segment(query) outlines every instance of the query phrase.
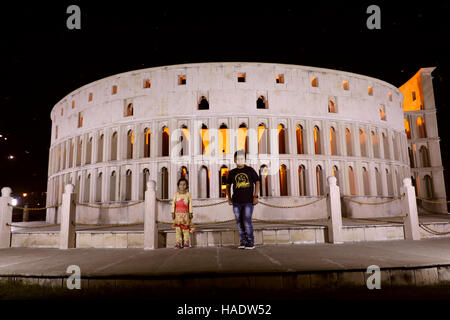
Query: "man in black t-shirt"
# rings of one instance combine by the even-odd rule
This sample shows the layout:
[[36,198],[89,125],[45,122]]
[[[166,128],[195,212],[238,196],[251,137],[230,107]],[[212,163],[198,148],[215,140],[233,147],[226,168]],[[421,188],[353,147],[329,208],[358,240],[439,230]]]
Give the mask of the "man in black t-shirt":
[[[255,170],[251,167],[245,165],[246,155],[243,150],[237,150],[234,155],[234,160],[237,166],[229,172],[227,183],[227,193],[229,204],[233,205],[233,209],[235,216],[240,239],[239,249],[254,249],[254,236],[252,219],[252,215],[254,207],[258,202],[259,182],[259,177]],[[233,192],[231,198],[231,186],[233,184]]]

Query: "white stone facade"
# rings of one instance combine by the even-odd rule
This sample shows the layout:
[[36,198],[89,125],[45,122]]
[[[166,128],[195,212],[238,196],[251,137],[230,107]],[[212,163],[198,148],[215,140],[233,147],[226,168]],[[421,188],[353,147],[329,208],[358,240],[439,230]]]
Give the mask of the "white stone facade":
[[[52,131],[48,173],[47,206],[60,203],[64,184],[73,183],[80,202],[96,204],[122,203],[143,200],[145,179],[157,180],[157,195],[161,198],[172,198],[183,165],[187,169],[191,193],[194,199],[210,198],[221,201],[220,169],[225,166],[229,169],[235,168],[233,157],[239,142],[239,127],[246,125],[248,164],[261,173],[261,166],[267,166],[267,182],[263,176],[261,195],[269,198],[286,197],[286,199],[316,197],[326,191],[326,177],[335,174],[342,194],[364,198],[391,197],[399,195],[400,183],[404,177],[410,177],[410,167],[402,106],[402,93],[395,87],[383,81],[362,75],[328,69],[291,65],[264,63],[198,63],[151,68],[115,75],[86,85],[70,93],[54,106],[51,112]],[[204,154],[201,135],[202,125],[209,136],[209,154]],[[47,221],[59,221],[55,209],[48,209]],[[200,98],[204,96],[209,105],[209,109],[199,109]],[[168,128],[170,135],[166,148],[163,133],[164,128]],[[265,108],[257,108],[257,101],[263,95]],[[284,170],[285,182],[280,182],[280,167]],[[134,220],[143,220],[142,213],[136,212]],[[219,152],[225,138],[226,153]],[[283,127],[284,139],[279,135],[280,123]],[[262,123],[266,131],[257,131]],[[319,129],[314,140],[314,127]],[[219,132],[219,127],[227,127]]]

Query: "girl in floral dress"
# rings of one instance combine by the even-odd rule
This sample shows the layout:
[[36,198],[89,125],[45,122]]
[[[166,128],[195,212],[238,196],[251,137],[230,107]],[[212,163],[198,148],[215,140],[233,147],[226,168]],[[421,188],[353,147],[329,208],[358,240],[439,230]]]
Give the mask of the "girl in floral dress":
[[[188,191],[188,181],[184,178],[182,178],[177,181],[178,190],[173,197],[171,209],[173,223],[172,227],[176,229],[176,243],[174,247],[180,249],[184,247],[187,248],[191,247],[190,242],[190,233],[193,233],[195,228],[192,222],[193,217],[192,202],[191,196]],[[183,237],[184,239],[184,246],[183,243]]]

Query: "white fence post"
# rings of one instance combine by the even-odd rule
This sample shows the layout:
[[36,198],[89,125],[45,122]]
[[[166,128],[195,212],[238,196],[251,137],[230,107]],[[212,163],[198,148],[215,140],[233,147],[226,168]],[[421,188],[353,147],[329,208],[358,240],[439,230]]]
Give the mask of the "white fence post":
[[328,219],[327,223],[328,235],[328,242],[336,244],[343,243],[342,236],[342,226],[341,205],[339,188],[336,183],[337,179],[331,175],[328,179],[328,187],[327,208],[327,213]]
[[411,179],[408,178],[403,179],[403,184],[400,189],[400,193],[404,195],[402,202],[402,214],[407,216],[404,219],[404,224],[405,240],[420,240],[421,238],[419,230],[419,225],[417,208],[416,201],[415,190],[411,183]]
[[64,249],[75,248],[75,227],[76,211],[76,207],[74,202],[75,198],[74,187],[72,184],[67,184],[65,187],[65,191],[62,196],[61,216],[60,233],[60,249]]
[[158,248],[158,238],[157,217],[156,194],[156,182],[153,180],[149,180],[147,183],[147,190],[145,191],[144,216],[144,249],[147,250],[154,249]]
[[11,227],[6,224],[12,224],[12,211],[13,209],[11,205],[11,199],[12,201],[11,194],[12,190],[8,187],[1,188],[0,207],[0,248],[9,248],[11,244]]

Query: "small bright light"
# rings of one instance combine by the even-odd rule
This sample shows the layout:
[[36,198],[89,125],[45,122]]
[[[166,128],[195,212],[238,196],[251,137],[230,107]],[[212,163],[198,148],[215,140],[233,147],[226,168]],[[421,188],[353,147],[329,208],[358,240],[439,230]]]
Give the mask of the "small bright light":
[[8,159],[14,159],[14,157],[15,156],[12,155],[8,156]]
[[13,198],[11,202],[12,206],[16,206],[18,201],[17,200],[16,198]]
[[0,138],[2,138],[3,137],[0,133]]
[[22,195],[23,197],[27,197],[29,195],[27,193],[23,193]]

